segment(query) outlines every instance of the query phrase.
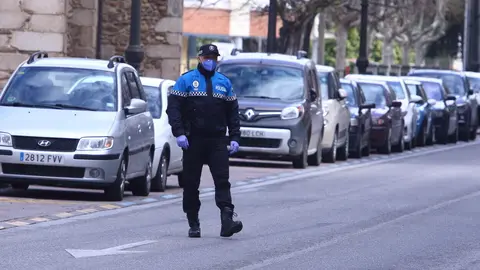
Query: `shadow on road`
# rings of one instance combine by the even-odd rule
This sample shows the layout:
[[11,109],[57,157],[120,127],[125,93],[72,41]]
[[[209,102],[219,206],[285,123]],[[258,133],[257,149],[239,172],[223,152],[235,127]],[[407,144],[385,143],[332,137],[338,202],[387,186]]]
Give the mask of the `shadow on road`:
[[259,160],[230,160],[229,164],[231,165],[229,166],[245,167],[262,168],[269,168],[288,169],[292,169],[292,166],[290,162],[271,161]]

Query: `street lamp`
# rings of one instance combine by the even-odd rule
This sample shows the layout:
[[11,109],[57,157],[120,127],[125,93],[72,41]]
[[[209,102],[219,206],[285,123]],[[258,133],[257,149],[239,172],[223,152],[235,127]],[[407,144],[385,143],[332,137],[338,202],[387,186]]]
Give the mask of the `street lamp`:
[[368,22],[368,0],[362,0],[361,5],[361,12],[360,35],[360,39],[359,56],[356,61],[356,65],[360,74],[366,74],[367,72],[367,68],[369,64],[367,52],[367,38],[368,32],[367,34]]
[[277,12],[277,0],[270,0],[269,5],[268,23],[267,44],[267,52],[270,53],[275,53],[276,49],[276,32]]
[[139,73],[141,63],[144,58],[144,51],[141,45],[141,0],[132,0],[131,7],[130,33],[129,44],[125,52],[125,56],[127,63],[133,66]]

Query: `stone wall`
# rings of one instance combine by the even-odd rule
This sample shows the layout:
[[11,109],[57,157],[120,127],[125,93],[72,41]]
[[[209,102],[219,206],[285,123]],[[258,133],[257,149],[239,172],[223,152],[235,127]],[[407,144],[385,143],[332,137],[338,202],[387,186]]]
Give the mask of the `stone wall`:
[[[58,56],[65,55],[74,57],[96,58],[98,4],[98,0],[0,0],[0,90],[10,75],[22,61],[26,60],[31,53],[40,50],[47,51],[52,56]],[[142,0],[142,41],[145,51],[145,59],[142,65],[143,75],[148,76],[176,79],[180,72],[180,66],[182,35],[183,0]],[[101,58],[107,59],[114,54],[123,55],[129,41],[130,9],[131,0],[103,0],[103,5],[101,37]]]
[[[169,79],[174,79],[178,78],[180,71],[180,64],[182,40],[182,26],[183,0],[142,0],[142,14],[141,33],[142,41],[145,51],[145,58],[142,64],[141,70],[144,76],[159,77]],[[119,55],[123,55],[129,41],[130,9],[131,1],[104,0],[102,27],[102,58],[106,59],[115,54]]]
[[35,51],[41,50],[49,52],[53,55],[64,55],[66,52],[65,38],[66,32],[66,10],[65,0],[1,0],[0,11],[0,88],[4,85],[10,75],[22,61],[26,60],[31,53]]

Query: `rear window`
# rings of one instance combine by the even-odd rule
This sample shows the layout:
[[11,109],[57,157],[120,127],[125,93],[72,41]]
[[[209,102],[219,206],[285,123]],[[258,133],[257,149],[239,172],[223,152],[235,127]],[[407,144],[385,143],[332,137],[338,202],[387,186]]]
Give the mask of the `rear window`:
[[426,73],[421,72],[417,73],[415,72],[412,76],[426,77],[433,78],[442,79],[445,85],[448,89],[451,94],[460,95],[465,95],[465,91],[466,87],[465,83],[463,79],[460,75],[454,74],[445,73],[425,72]]
[[292,67],[260,64],[223,64],[218,67],[218,71],[227,76],[230,80],[238,98],[255,98],[276,99],[288,101],[295,101],[305,99],[304,73],[301,69]]
[[402,86],[400,82],[387,82],[387,83],[394,91],[396,95],[397,99],[405,99],[406,97]]
[[439,101],[443,100],[443,97],[442,88],[440,84],[432,82],[422,82],[423,86],[424,89],[429,99],[436,99],[434,100]]
[[472,77],[467,77],[469,83],[471,88],[477,92],[479,92],[480,90],[480,78]]
[[385,90],[383,86],[378,84],[362,83],[358,83],[362,90],[364,94],[366,101],[367,105],[369,103],[374,103],[376,106],[376,108],[385,108],[387,104],[385,103],[387,103],[385,95]]

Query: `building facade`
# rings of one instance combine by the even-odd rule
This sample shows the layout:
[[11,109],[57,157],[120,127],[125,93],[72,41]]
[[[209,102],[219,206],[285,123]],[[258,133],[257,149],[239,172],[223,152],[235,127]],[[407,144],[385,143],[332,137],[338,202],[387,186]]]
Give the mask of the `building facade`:
[[[26,60],[31,53],[40,50],[48,52],[52,56],[63,56],[96,58],[107,59],[113,55],[123,55],[129,41],[130,9],[131,0],[0,0],[0,85],[4,84],[11,74],[22,61]],[[183,0],[133,0],[142,2],[142,11],[141,32],[142,42],[145,49],[145,58],[141,68],[144,75],[174,79],[180,74],[180,63],[182,47],[183,9]]]

